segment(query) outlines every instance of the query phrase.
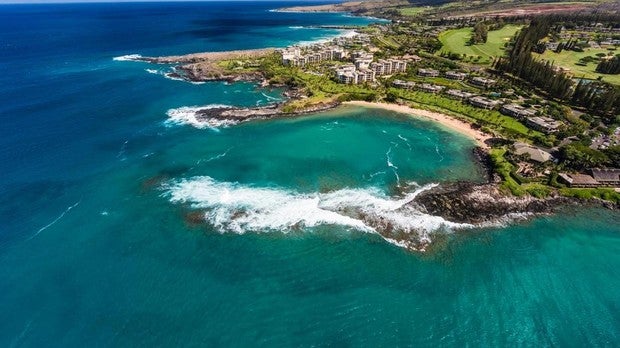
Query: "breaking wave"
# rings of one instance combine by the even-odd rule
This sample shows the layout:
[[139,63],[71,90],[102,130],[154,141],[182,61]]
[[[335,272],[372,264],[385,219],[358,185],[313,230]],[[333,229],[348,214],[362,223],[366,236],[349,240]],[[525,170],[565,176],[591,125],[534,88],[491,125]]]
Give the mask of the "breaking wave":
[[235,124],[238,122],[231,120],[209,119],[203,119],[198,117],[199,111],[204,110],[218,108],[229,108],[229,105],[215,104],[202,106],[187,106],[168,110],[167,112],[168,120],[164,123],[169,126],[176,125],[190,125],[199,129],[209,128],[216,129],[222,127],[230,126]]
[[327,43],[337,38],[351,38],[360,35],[359,33],[354,30],[343,29],[339,29],[337,34],[326,35],[326,36],[314,40],[302,41],[296,44],[302,46],[311,46],[317,44],[322,44]]
[[134,61],[138,60],[143,57],[139,54],[128,54],[130,55],[126,55],[115,57],[112,59],[115,61]]
[[388,197],[377,189],[343,189],[327,193],[301,193],[278,188],[264,188],[228,182],[219,182],[210,177],[204,176],[170,182],[163,186],[164,194],[172,203],[187,204],[194,209],[204,210],[204,221],[221,233],[229,232],[238,233],[280,231],[285,233],[305,227],[309,228],[321,225],[337,225],[364,232],[379,234],[388,242],[409,248],[421,249],[431,241],[431,233],[473,227],[468,224],[453,223],[440,217],[426,214],[410,203],[419,194],[436,186],[436,183],[420,187],[401,197]]

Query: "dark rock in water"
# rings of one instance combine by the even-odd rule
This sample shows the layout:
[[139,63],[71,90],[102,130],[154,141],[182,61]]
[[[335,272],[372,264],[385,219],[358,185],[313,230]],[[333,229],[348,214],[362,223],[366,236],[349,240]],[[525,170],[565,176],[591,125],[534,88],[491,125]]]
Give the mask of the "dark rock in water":
[[195,226],[204,224],[206,222],[205,213],[202,211],[191,211],[193,212],[186,213],[184,217],[187,224],[191,226]]

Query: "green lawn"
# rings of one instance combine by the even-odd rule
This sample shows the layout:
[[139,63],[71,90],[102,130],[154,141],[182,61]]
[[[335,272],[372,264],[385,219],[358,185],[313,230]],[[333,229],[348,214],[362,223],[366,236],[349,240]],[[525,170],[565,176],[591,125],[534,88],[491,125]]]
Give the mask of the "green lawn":
[[409,7],[400,9],[400,11],[401,15],[406,16],[416,16],[421,14],[428,10],[428,8],[426,7],[421,6],[419,7]]
[[468,44],[473,28],[466,28],[447,30],[439,35],[439,39],[443,45],[442,49],[437,54],[442,51],[460,54],[465,54],[469,60],[479,55],[480,59],[477,63],[482,64],[490,64],[495,56],[496,57],[504,55],[504,46],[510,39],[521,27],[516,25],[505,25],[502,29],[494,31],[489,31],[487,42],[483,44],[473,45]]
[[[576,65],[581,58],[589,56],[594,56],[598,53],[606,53],[610,52],[606,49],[585,49],[584,52],[564,51],[557,53],[547,50],[542,55],[534,53],[534,57],[551,61],[556,65],[565,68],[570,69],[570,72],[576,77],[584,77],[588,79],[596,79],[600,76],[602,76],[602,80],[614,84],[620,85],[620,75],[614,75],[600,74],[595,72],[597,64],[596,62],[589,63],[585,66]],[[612,52],[616,54],[620,53],[620,49]]]

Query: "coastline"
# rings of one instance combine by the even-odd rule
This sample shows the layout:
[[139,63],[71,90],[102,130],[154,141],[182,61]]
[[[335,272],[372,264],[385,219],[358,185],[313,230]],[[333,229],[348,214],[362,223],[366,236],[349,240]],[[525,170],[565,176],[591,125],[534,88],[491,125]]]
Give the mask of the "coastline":
[[433,121],[452,130],[469,137],[475,141],[476,145],[485,150],[489,150],[491,148],[484,141],[491,139],[492,136],[475,129],[473,129],[469,123],[456,119],[447,115],[436,112],[421,109],[417,109],[404,105],[375,102],[357,101],[348,101],[343,103],[345,105],[351,105],[372,108],[379,108],[409,115],[414,117]]

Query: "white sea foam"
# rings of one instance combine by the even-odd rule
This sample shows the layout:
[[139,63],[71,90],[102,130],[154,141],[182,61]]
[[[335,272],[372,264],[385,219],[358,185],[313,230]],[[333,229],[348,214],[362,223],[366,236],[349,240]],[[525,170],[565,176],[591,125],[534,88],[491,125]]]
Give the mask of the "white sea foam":
[[298,43],[298,45],[303,46],[309,46],[317,44],[322,44],[327,43],[333,40],[333,39],[342,37],[343,38],[351,38],[360,35],[359,33],[354,30],[342,29],[340,29],[338,34],[333,35],[329,35],[315,40],[306,41],[302,41]]
[[115,61],[135,61],[140,59],[143,57],[139,54],[128,54],[130,55],[126,55],[115,57],[112,59]]
[[218,129],[216,128],[230,126],[236,124],[236,122],[231,120],[207,119],[198,119],[197,115],[199,111],[208,109],[232,107],[231,106],[219,104],[211,104],[213,105],[199,106],[187,106],[168,110],[167,112],[168,120],[164,123],[169,126],[176,125],[190,125],[196,128],[202,129],[207,128]]
[[398,241],[409,247],[415,243],[428,243],[432,233],[437,231],[471,227],[471,225],[448,222],[441,217],[425,214],[409,204],[418,194],[432,188],[435,184],[423,186],[399,198],[387,197],[377,189],[343,189],[327,193],[313,193],[305,194],[277,188],[264,188],[227,182],[219,182],[209,177],[197,177],[170,182],[164,186],[164,196],[174,203],[189,204],[192,208],[205,210],[205,220],[221,233],[229,232],[238,233],[280,231],[284,233],[304,227],[313,227],[321,225],[340,225],[359,231],[373,233],[384,230],[389,226],[390,231],[398,231],[397,236],[388,235],[384,238]]

